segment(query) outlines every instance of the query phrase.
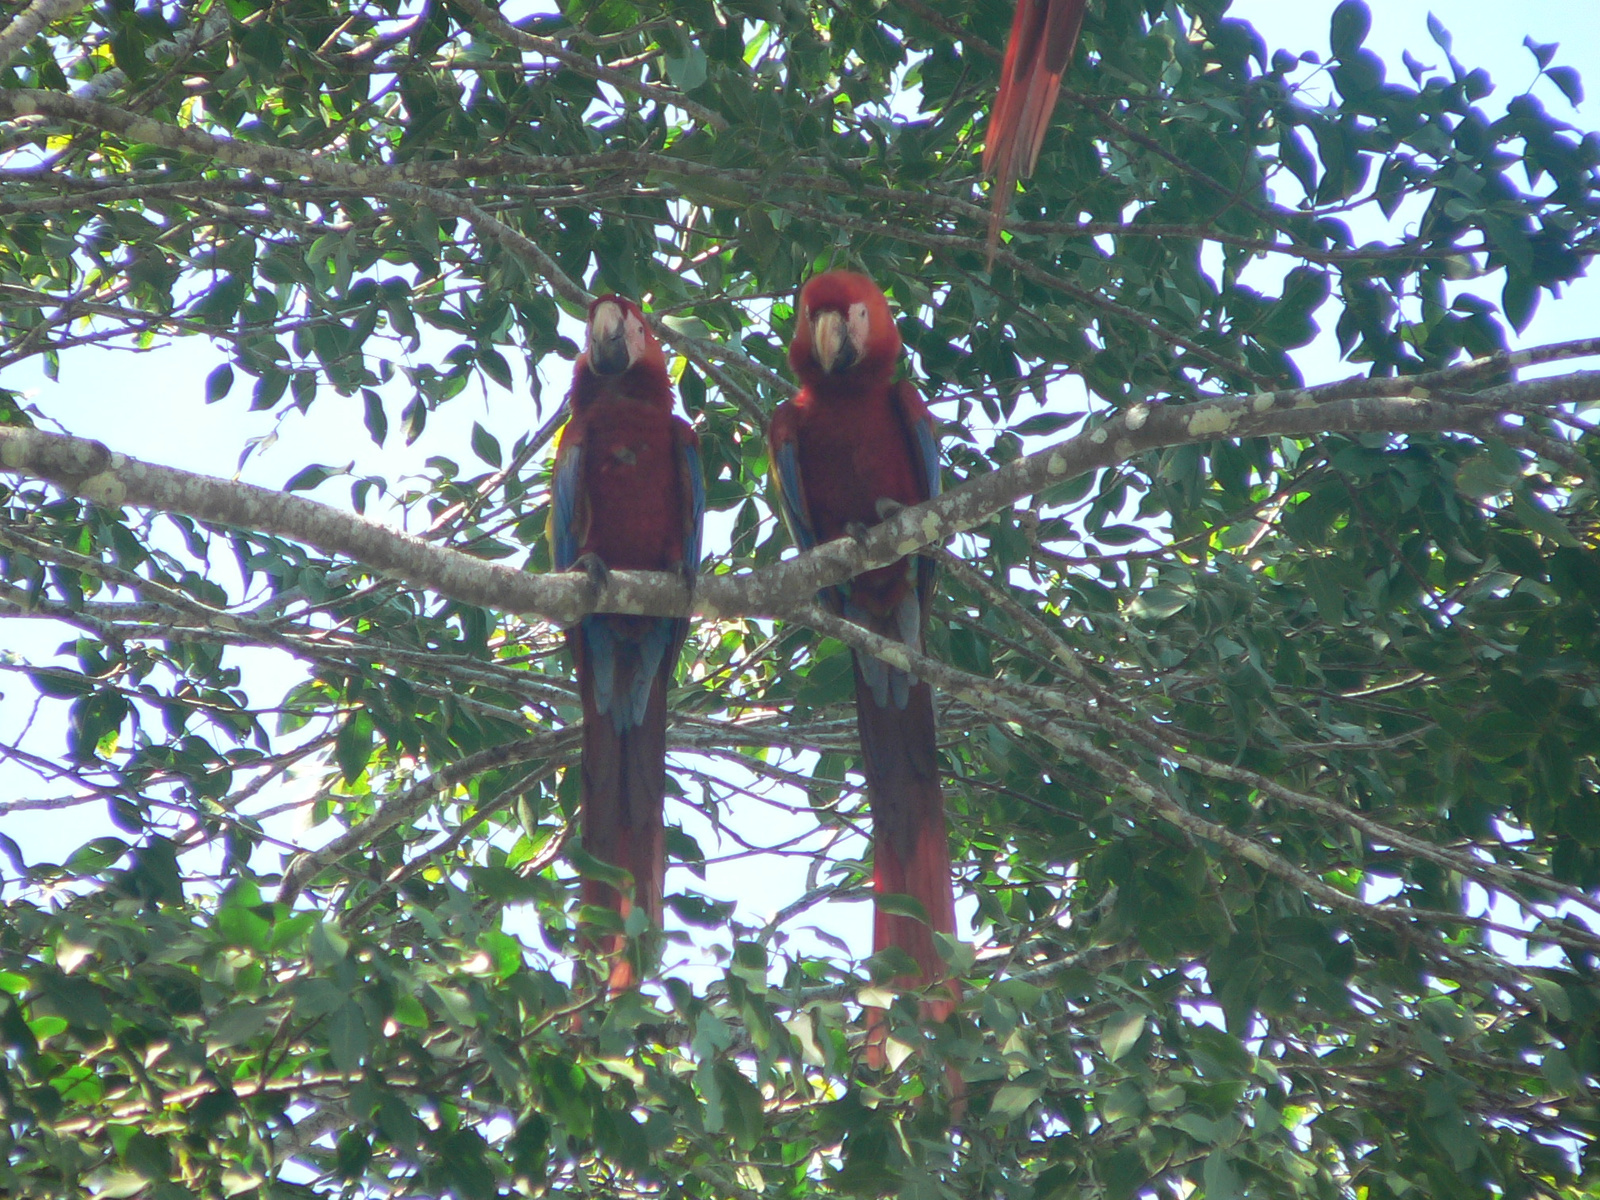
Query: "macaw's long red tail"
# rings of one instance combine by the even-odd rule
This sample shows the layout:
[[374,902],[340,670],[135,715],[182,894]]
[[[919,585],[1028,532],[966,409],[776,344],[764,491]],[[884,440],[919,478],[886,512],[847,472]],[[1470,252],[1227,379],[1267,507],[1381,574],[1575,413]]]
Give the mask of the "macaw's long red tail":
[[1086,0],[1018,0],[1003,64],[1000,84],[986,135],[982,169],[995,178],[987,247],[991,263],[997,246],[1002,222],[1018,180],[1030,177],[1035,167],[1066,68],[1070,63],[1083,21]]
[[[581,759],[581,827],[584,850],[596,859],[632,874],[633,897],[600,880],[585,878],[581,884],[581,903],[607,908],[625,918],[635,906],[642,908],[654,926],[661,923],[665,862],[664,825],[666,694],[685,623],[675,620],[608,615],[588,617],[567,635],[574,654],[584,718]],[[611,962],[607,983],[613,993],[636,986],[639,980],[634,959],[626,953],[626,937],[608,933],[596,946]]]
[[[925,1020],[943,1021],[956,1007],[959,985],[947,979],[947,969],[933,933],[955,934],[952,870],[938,770],[932,689],[874,661],[864,673],[859,657],[855,664],[858,729],[873,825],[874,885],[876,893],[907,895],[920,902],[928,921],[878,908],[874,921],[874,951],[895,947],[905,950],[918,965],[918,974],[897,980],[903,986],[922,986],[942,982],[950,998],[925,1001],[921,1007]],[[875,1067],[885,1066],[883,1013],[879,1010],[868,1010],[868,1062]]]

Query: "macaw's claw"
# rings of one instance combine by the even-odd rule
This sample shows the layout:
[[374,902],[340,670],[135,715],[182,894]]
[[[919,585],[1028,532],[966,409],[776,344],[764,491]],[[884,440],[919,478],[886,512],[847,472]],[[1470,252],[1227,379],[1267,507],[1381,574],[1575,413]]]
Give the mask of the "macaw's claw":
[[579,556],[572,564],[572,568],[582,570],[597,595],[604,591],[609,582],[610,570],[604,561],[596,554],[591,552]]

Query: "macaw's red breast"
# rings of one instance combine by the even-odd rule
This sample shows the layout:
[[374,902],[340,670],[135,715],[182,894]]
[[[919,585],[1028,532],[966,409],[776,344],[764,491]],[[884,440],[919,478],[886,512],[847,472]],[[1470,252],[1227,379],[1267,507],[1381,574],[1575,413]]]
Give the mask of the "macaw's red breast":
[[677,447],[695,436],[685,421],[658,407],[614,399],[574,418],[584,443],[583,486],[590,507],[588,535],[581,542],[580,553],[595,553],[610,569],[673,570],[683,565],[687,505]]
[[[811,278],[801,290],[789,361],[804,386],[798,395],[776,412],[770,437],[774,447],[793,447],[798,493],[790,501],[802,505],[810,536],[819,544],[882,521],[887,503],[906,507],[930,499],[931,486],[913,428],[929,418],[913,385],[892,382],[903,347],[883,292],[866,275],[837,269]],[[904,561],[859,576],[849,584],[852,602],[869,612],[886,616],[915,586],[915,570]]]
[[[837,397],[824,401],[804,391],[793,402],[793,428],[800,473],[804,481],[808,509],[819,543],[845,535],[853,525],[869,527],[880,522],[879,499],[885,499],[906,507],[927,499],[903,417],[888,388],[879,388],[876,395]],[[852,595],[861,607],[886,614],[915,583],[904,561],[864,573],[852,581]]]

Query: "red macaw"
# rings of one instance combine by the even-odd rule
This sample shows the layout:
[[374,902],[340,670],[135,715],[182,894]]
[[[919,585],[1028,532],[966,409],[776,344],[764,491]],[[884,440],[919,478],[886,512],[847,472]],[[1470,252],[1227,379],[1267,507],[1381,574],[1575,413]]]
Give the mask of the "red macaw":
[[[556,570],[585,569],[598,581],[609,568],[683,572],[691,580],[699,565],[705,495],[696,432],[673,412],[674,395],[663,353],[635,302],[613,295],[597,298],[588,310],[586,351],[577,360],[568,401],[572,413],[557,442],[547,534]],[[687,619],[593,613],[567,631],[583,712],[581,763],[581,834],[586,853],[632,874],[632,897],[596,879],[582,880],[582,903],[606,907],[624,917],[636,906],[660,924],[663,892],[666,693],[689,625]],[[612,959],[608,985],[615,992],[638,984],[620,935],[607,935],[599,949]]]
[[991,258],[997,245],[1003,216],[1011,201],[1017,180],[1030,177],[1036,164],[1065,71],[1071,59],[1082,25],[1087,0],[1018,0],[1001,73],[1001,82],[986,135],[982,169],[994,178],[988,245]]
[[[778,406],[769,429],[770,456],[785,519],[799,548],[806,549],[879,522],[897,507],[919,504],[940,493],[940,460],[933,420],[912,382],[893,379],[903,347],[882,291],[865,275],[835,270],[812,278],[801,291],[789,363],[804,386],[795,398]],[[942,1020],[955,1008],[955,991],[933,935],[955,933],[952,872],[937,758],[932,692],[929,685],[868,655],[854,657],[858,729],[872,821],[875,893],[911,895],[927,913],[927,922],[878,907],[874,921],[874,950],[901,947],[918,964],[918,974],[900,981],[912,986],[943,982],[948,998],[925,1001],[922,1012],[927,1019]],[[823,596],[834,611],[875,632],[920,650],[933,594],[933,563],[915,555],[864,573]],[[869,1011],[869,1061],[882,1066],[884,1029],[881,1011]]]

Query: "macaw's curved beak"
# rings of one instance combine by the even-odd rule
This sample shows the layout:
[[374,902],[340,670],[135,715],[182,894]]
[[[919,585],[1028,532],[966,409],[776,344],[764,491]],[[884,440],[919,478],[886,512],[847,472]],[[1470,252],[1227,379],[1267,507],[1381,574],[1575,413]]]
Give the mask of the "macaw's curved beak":
[[615,375],[626,371],[632,362],[625,326],[625,313],[620,305],[607,301],[596,304],[589,316],[588,325],[587,351],[590,368],[598,374]]
[[834,310],[822,310],[812,317],[812,341],[814,357],[826,372],[834,374],[848,370],[859,359],[860,351],[850,334],[849,326],[844,315]]

